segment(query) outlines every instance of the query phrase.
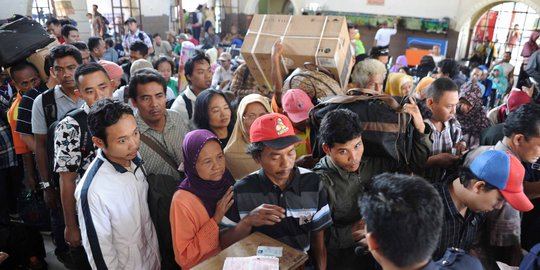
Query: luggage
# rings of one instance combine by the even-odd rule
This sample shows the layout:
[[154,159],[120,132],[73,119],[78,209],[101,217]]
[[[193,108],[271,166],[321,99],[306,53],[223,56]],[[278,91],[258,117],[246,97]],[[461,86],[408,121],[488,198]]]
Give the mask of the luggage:
[[7,67],[22,60],[35,53],[35,51],[44,47],[56,39],[50,37],[40,24],[25,17],[4,25],[0,26],[0,40],[5,41],[0,44],[0,66]]
[[309,63],[305,63],[303,67],[299,67],[294,70],[285,81],[283,85],[283,94],[290,89],[301,89],[308,94],[312,100],[314,100],[328,96],[345,95],[345,94],[337,81],[333,78],[331,73],[322,67]]
[[[362,137],[365,149],[364,154],[368,156],[390,158],[399,162],[403,161],[408,164],[412,152],[414,127],[409,114],[401,112],[402,106],[408,101],[407,97],[394,97],[380,94],[371,90],[363,89],[351,89],[348,93],[353,95],[333,97],[316,105],[310,112],[310,118],[309,118],[311,129],[315,133],[319,130],[321,122],[326,113],[336,109],[348,109],[358,114],[363,128]],[[322,145],[320,141],[319,134],[312,134],[312,141],[313,157],[319,157],[323,156]]]

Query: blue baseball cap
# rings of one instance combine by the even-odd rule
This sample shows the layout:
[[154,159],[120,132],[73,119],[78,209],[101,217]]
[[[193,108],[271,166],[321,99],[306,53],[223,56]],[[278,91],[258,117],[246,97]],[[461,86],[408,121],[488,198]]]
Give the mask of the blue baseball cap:
[[523,191],[523,182],[525,174],[525,169],[519,160],[514,156],[507,152],[496,150],[488,150],[477,156],[472,162],[469,169],[481,180],[486,182],[496,187],[509,204],[515,209],[524,212],[529,211],[533,209],[533,205]]

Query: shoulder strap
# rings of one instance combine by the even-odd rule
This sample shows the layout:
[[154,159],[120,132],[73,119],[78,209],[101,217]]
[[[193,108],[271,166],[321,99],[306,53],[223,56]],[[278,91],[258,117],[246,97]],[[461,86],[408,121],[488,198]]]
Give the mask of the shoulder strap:
[[144,42],[144,35],[142,31],[139,31],[139,32],[138,36],[140,40]]
[[54,93],[55,88],[54,87],[42,93],[42,105],[47,127],[51,126],[57,119],[57,108]]
[[174,160],[163,150],[161,146],[160,146],[154,141],[152,139],[141,133],[140,134],[140,139],[149,147],[155,152],[168,164],[175,170],[177,170],[178,166]]
[[187,96],[184,90],[181,95],[184,101],[188,115],[189,119],[192,119],[192,113],[193,110],[191,101]]
[[81,148],[81,153],[82,155],[81,160],[88,156],[90,152],[93,148],[93,143],[91,139],[91,135],[88,128],[87,117],[87,113],[82,109],[77,109],[77,110],[70,112],[68,115],[75,119],[79,125],[80,131],[81,140],[80,150]]
[[130,90],[126,87],[124,87],[123,90],[124,90],[123,95],[123,99],[125,104],[128,104],[129,98],[129,94],[128,90]]

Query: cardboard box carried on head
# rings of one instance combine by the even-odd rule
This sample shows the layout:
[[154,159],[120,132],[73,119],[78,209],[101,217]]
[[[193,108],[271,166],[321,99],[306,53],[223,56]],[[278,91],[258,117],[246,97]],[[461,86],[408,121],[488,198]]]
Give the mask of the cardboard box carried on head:
[[284,74],[288,74],[289,70],[304,66],[304,63],[309,62],[325,68],[329,71],[340,85],[343,91],[347,85],[353,64],[353,52],[351,47],[345,16],[319,16],[259,15],[253,17],[242,47],[241,52],[252,75],[259,85],[270,90],[272,89],[271,72],[271,55],[272,47],[277,40],[281,40],[284,49],[281,68]]

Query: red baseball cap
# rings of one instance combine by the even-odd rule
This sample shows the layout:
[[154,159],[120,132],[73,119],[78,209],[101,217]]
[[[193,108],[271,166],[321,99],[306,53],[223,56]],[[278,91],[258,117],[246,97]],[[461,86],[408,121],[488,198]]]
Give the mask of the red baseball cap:
[[283,109],[287,114],[291,121],[298,123],[308,119],[309,115],[309,112],[314,106],[310,98],[307,93],[300,89],[291,89],[286,91],[282,98],[282,105]]
[[250,128],[250,143],[261,142],[267,146],[276,149],[281,149],[297,143],[301,142],[300,138],[296,136],[292,124],[287,116],[277,113],[271,113],[258,117],[253,123]]

